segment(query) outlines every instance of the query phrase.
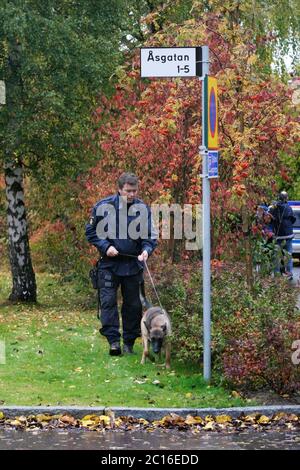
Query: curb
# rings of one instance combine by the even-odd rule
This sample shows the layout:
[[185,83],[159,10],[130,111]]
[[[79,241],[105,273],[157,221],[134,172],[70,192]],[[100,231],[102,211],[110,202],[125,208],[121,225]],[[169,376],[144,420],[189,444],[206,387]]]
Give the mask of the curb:
[[300,416],[300,405],[280,405],[276,406],[262,406],[244,407],[222,408],[144,408],[108,407],[93,407],[65,406],[35,406],[8,406],[0,408],[6,418],[12,418],[17,416],[26,415],[49,414],[53,415],[58,414],[70,414],[76,418],[81,418],[86,415],[92,414],[103,415],[113,411],[116,417],[125,416],[129,416],[135,418],[142,418],[151,421],[160,419],[165,416],[173,413],[184,417],[188,415],[204,417],[208,415],[212,416],[223,415],[228,415],[233,418],[237,418],[241,415],[258,414],[269,416],[279,413],[292,413]]

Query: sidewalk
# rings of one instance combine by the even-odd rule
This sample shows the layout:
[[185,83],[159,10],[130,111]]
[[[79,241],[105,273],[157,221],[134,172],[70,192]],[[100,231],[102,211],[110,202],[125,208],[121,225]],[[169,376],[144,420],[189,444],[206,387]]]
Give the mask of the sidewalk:
[[69,414],[76,418],[81,418],[87,415],[104,415],[114,413],[115,417],[124,416],[130,416],[134,418],[143,418],[149,421],[157,420],[174,413],[180,416],[186,417],[187,415],[204,417],[209,416],[228,415],[233,418],[237,418],[242,414],[246,415],[253,414],[257,414],[264,415],[269,417],[277,413],[283,413],[300,415],[300,405],[281,405],[276,406],[257,406],[247,407],[219,408],[135,408],[115,407],[107,408],[97,407],[61,406],[54,407],[36,406],[19,407],[15,406],[4,406],[0,408],[0,413],[2,412],[6,418],[12,418],[18,416],[25,416],[43,414],[55,415],[60,414]]

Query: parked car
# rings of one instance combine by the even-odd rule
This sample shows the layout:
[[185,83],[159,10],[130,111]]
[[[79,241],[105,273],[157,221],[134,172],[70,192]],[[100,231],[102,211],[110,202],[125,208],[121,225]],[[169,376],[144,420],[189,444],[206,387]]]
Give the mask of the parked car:
[[294,238],[293,239],[292,243],[293,257],[298,258],[300,259],[300,201],[288,201],[289,204],[293,210],[296,220],[293,225]]

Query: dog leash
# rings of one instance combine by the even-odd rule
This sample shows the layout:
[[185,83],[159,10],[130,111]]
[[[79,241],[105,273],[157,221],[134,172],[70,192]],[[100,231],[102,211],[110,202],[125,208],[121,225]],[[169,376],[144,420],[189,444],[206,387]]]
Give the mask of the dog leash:
[[[157,291],[151,274],[147,263],[145,260],[143,261],[146,267],[147,271],[149,277],[154,291],[158,301],[161,308],[162,310],[163,308]],[[133,258],[138,258],[138,256],[136,255],[127,254],[123,253],[119,253],[120,256],[132,257]]]
[[155,287],[155,285],[149,269],[147,262],[144,259],[144,263],[146,267],[148,275],[152,284],[152,286],[157,298],[161,309],[163,310],[163,309],[159,296]]

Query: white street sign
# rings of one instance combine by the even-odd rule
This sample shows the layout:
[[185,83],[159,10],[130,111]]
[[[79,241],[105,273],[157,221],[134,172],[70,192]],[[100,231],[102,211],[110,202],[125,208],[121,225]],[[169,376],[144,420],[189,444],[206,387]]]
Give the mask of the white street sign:
[[178,48],[180,47],[168,48],[164,47],[160,48],[152,47],[154,48],[141,48],[141,77],[189,77],[202,76],[202,47],[186,47]]
[[208,178],[218,178],[219,174],[218,175],[219,152],[217,151],[213,151],[209,150],[208,153]]

